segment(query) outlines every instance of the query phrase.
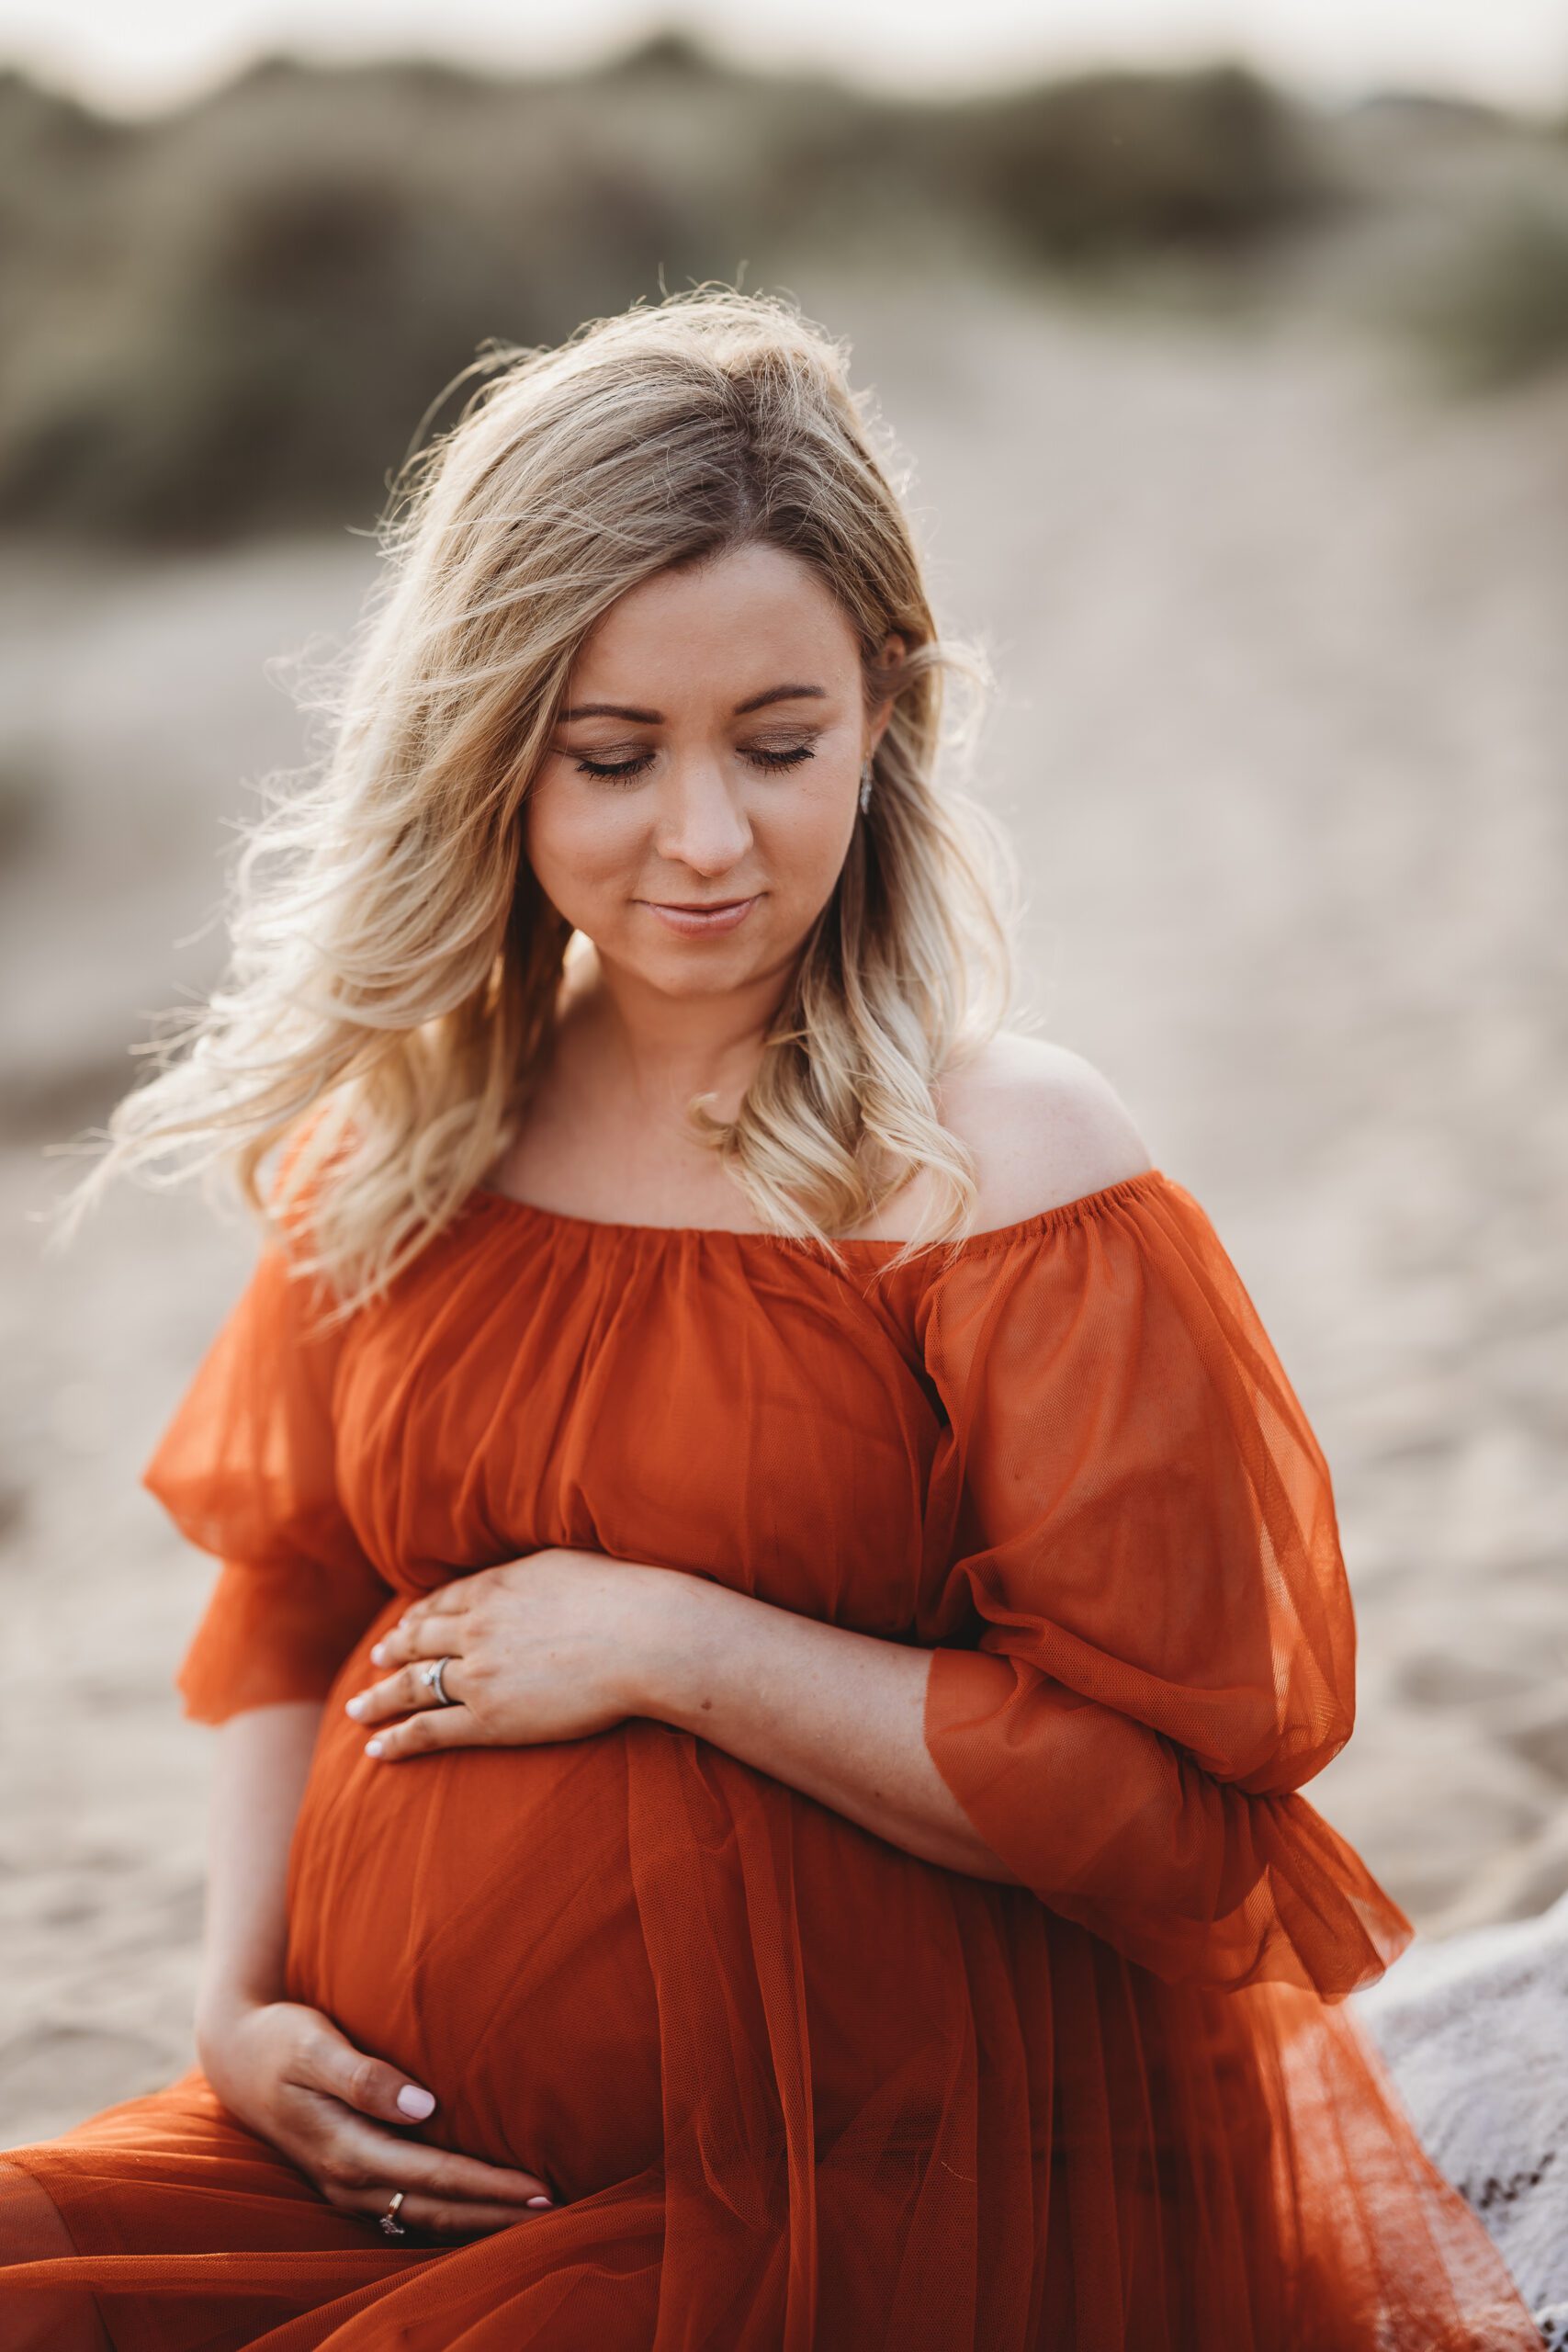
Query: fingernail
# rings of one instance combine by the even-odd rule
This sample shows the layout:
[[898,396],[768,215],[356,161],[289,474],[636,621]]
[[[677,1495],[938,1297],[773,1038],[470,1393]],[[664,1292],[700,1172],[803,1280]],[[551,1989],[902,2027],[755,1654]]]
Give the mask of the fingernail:
[[355,1695],[345,1702],[345,1712],[351,1716],[356,1717],[363,1713],[364,1702],[363,1695]]
[[554,2200],[547,2196],[536,2196],[525,2200],[527,2207],[538,2209],[548,2208],[554,2210]]
[[366,1744],[364,1753],[372,1756],[379,1756],[382,1751],[383,1743],[379,1737],[374,1737]]
[[434,2109],[436,2102],[433,2095],[426,2089],[412,2085],[406,2085],[398,2092],[397,2104],[403,2112],[416,2118],[426,2118]]
[[378,1640],[372,1647],[368,1654],[372,1662],[379,1663],[383,1661],[386,1654],[386,1643]]

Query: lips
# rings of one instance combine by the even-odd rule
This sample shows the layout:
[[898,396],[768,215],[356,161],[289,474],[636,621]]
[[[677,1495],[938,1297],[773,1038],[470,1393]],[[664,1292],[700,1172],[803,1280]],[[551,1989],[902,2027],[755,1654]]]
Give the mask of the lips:
[[760,899],[761,893],[743,899],[707,902],[675,902],[638,901],[662,928],[690,937],[728,933],[744,922]]

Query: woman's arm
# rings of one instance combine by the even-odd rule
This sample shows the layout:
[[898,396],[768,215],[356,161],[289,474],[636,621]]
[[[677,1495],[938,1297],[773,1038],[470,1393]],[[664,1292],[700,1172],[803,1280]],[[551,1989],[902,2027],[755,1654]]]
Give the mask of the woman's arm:
[[286,1936],[285,1892],[288,1854],[322,1709],[319,1702],[290,1702],[248,1708],[219,1725],[209,1820],[205,1928],[196,2019],[198,2047],[207,2030],[242,2005],[283,1998]]
[[[590,1736],[638,1714],[692,1731],[922,1859],[980,1879],[1016,1883],[970,1824],[929,1755],[922,1723],[932,1650],[829,1625],[684,1571],[554,1547],[453,1579],[412,1601],[368,1654],[383,1677],[346,1701],[347,1711],[374,1733],[367,1752],[388,1764],[450,1745],[518,1745]],[[449,1658],[446,1687],[457,1704],[441,1706],[420,1677],[423,1661]],[[987,1659],[1003,1690],[1013,1679],[1006,1659]]]
[[[824,1623],[704,1579],[679,1577],[663,1601],[681,1617],[676,1638],[653,1645],[637,1712],[694,1733],[925,1860],[979,1878],[1012,1883],[1010,1872],[978,1837],[931,1759],[922,1728],[931,1650]],[[1013,1681],[1006,1659],[991,1660],[1002,1686]]]

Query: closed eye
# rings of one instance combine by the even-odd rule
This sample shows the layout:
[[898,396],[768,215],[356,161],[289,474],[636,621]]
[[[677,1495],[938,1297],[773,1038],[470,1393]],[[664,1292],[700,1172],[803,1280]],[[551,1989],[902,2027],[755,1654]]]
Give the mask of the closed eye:
[[764,768],[778,769],[790,767],[815,757],[812,747],[802,745],[783,751],[773,751],[761,746],[744,754]]
[[[614,763],[596,762],[581,755],[575,763],[578,773],[604,780],[628,780],[641,774],[652,763],[653,754],[649,752],[632,760]],[[801,745],[782,752],[755,746],[742,754],[762,769],[774,771],[792,767],[816,756],[812,747]]]
[[606,779],[627,778],[637,775],[651,763],[651,754],[646,754],[635,760],[615,764],[597,763],[583,756],[576,762],[577,772],[589,776]]

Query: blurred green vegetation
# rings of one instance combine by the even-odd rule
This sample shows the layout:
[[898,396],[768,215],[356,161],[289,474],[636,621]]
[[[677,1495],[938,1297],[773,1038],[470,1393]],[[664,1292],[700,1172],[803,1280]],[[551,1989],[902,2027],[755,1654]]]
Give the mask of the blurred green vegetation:
[[971,101],[947,114],[939,133],[947,185],[1026,259],[1100,261],[1135,248],[1181,246],[1219,253],[1268,239],[1326,202],[1331,189],[1304,119],[1250,71],[1222,65],[1180,75],[1135,71],[1083,74],[1019,93]]
[[147,123],[109,122],[14,74],[0,75],[0,521],[71,537],[193,546],[258,530],[369,523],[431,401],[489,340],[555,343],[585,319],[708,278],[773,288],[810,254],[916,270],[931,251],[969,250],[1004,266],[1092,275],[1148,255],[1247,256],[1335,199],[1308,121],[1252,74],[1227,64],[1185,73],[1105,72],[962,102],[895,101],[820,78],[751,74],[666,34],[592,71],[556,79],[502,80],[419,62],[326,68],[271,58],[197,103]]
[[263,531],[369,525],[432,403],[490,343],[555,344],[584,320],[707,279],[781,289],[814,257],[919,279],[953,261],[1116,299],[1292,300],[1292,257],[1370,217],[1392,254],[1423,253],[1374,274],[1373,312],[1414,334],[1450,379],[1483,390],[1568,361],[1568,136],[1397,93],[1343,123],[1306,111],[1242,66],[1086,73],[963,100],[897,100],[818,76],[751,73],[671,32],[570,77],[502,79],[419,62],[324,67],[270,57],[197,102],[148,122],[109,120],[11,72],[0,77],[0,523],[62,538],[179,548]]
[[1402,315],[1449,386],[1462,392],[1492,391],[1543,375],[1568,363],[1568,193],[1567,187],[1553,201],[1543,193],[1517,192],[1489,205],[1443,266],[1416,282],[1401,304]]

